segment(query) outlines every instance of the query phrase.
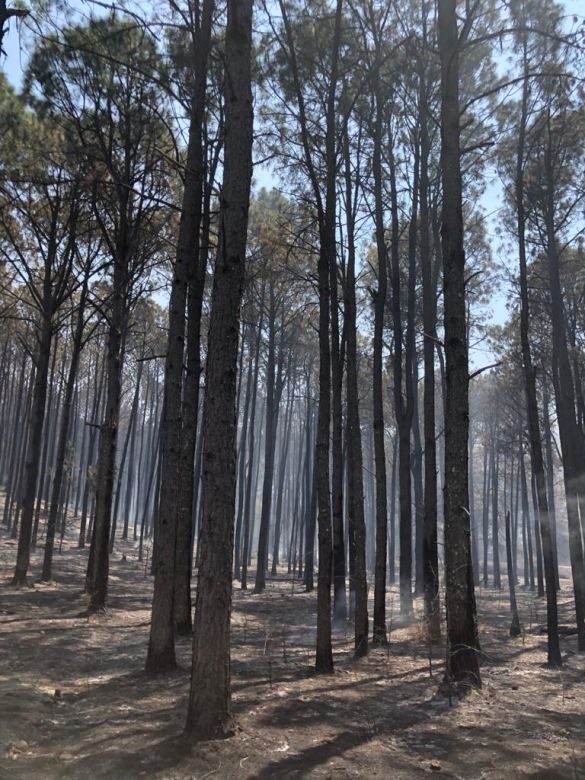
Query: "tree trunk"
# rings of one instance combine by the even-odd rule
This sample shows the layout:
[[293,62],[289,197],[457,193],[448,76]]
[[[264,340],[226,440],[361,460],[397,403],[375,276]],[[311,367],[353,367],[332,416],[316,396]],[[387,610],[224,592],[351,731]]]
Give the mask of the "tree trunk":
[[124,347],[126,289],[127,283],[124,255],[114,258],[114,267],[111,309],[109,315],[109,322],[106,365],[107,374],[105,412],[101,428],[96,483],[95,510],[92,541],[92,554],[88,568],[90,601],[88,608],[89,613],[104,611],[107,605],[109,565],[109,541],[116,458],[116,449],[121,393],[121,375]]
[[52,333],[51,313],[43,318],[38,339],[38,349],[36,357],[36,374],[32,399],[31,418],[22,496],[22,514],[13,584],[20,587],[26,585],[30,556],[34,507],[41,454],[41,443],[45,412]]
[[492,434],[491,455],[492,487],[492,555],[493,577],[493,586],[497,589],[501,588],[500,556],[499,553],[499,453],[496,453],[498,447],[497,430],[495,427]]
[[395,163],[391,138],[389,153],[390,158],[389,169],[391,196],[391,261],[392,314],[394,345],[393,363],[394,373],[394,404],[399,443],[398,451],[399,515],[399,538],[400,542],[399,567],[400,613],[407,617],[411,616],[413,608],[412,597],[412,506],[411,483],[410,440],[411,421],[403,394],[403,377],[406,372],[407,384],[409,380],[408,371],[403,371],[403,329],[401,303],[400,259],[399,250],[400,231]]
[[58,509],[60,503],[64,470],[73,397],[82,344],[88,278],[85,277],[77,312],[77,320],[71,348],[71,357],[62,411],[55,470],[53,481],[45,545],[43,565],[41,580],[47,582],[51,580],[53,551]]
[[376,497],[375,534],[376,539],[375,560],[373,626],[373,635],[372,640],[374,644],[386,644],[386,569],[388,512],[386,486],[386,461],[384,435],[383,347],[385,311],[387,296],[387,281],[388,277],[386,240],[384,223],[382,170],[383,104],[379,74],[377,67],[374,74],[375,119],[372,170],[374,181],[374,209],[377,263],[377,288],[374,294],[374,319],[372,381],[372,403]]
[[243,514],[243,542],[241,572],[241,590],[247,590],[247,578],[248,562],[251,538],[252,514],[254,510],[252,506],[252,490],[254,479],[254,470],[256,430],[257,395],[260,360],[260,350],[264,313],[264,302],[265,286],[263,282],[260,298],[258,330],[255,347],[255,360],[252,389],[250,425],[248,449],[248,469]]
[[266,425],[264,459],[264,469],[262,493],[262,506],[259,532],[256,575],[254,593],[260,593],[264,591],[266,582],[266,572],[268,565],[269,524],[271,516],[276,440],[282,382],[280,375],[282,368],[279,361],[278,376],[277,378],[276,335],[276,297],[273,283],[271,281],[269,297],[268,336],[268,349],[266,375]]
[[[424,531],[422,552],[425,618],[429,637],[434,640],[440,638],[439,564],[438,560],[437,509],[437,476],[435,386],[436,302],[436,291],[431,260],[429,211],[429,169],[430,145],[427,115],[428,108],[427,75],[423,67],[420,77],[420,206],[420,254],[422,285],[423,331],[423,428],[424,452]],[[426,42],[426,14],[423,2],[423,35]]]
[[560,277],[559,258],[554,222],[555,196],[555,176],[552,159],[554,152],[550,147],[546,149],[544,164],[547,197],[546,216],[546,254],[551,301],[550,309],[552,324],[553,370],[557,416],[561,445],[569,534],[569,547],[573,584],[579,651],[585,651],[585,564],[579,514],[580,514],[579,500],[585,498],[585,448],[576,419],[574,384],[568,351],[564,307]]
[[277,496],[275,511],[275,524],[273,546],[272,567],[271,572],[273,576],[277,576],[277,568],[279,564],[280,552],[280,544],[282,532],[282,513],[284,498],[285,480],[287,469],[286,470],[290,442],[292,437],[292,416],[294,397],[294,382],[293,382],[291,395],[287,403],[287,408],[285,414],[285,420],[281,437],[280,458],[278,473]]
[[[360,423],[357,354],[356,292],[353,188],[348,136],[346,132],[344,139],[347,235],[348,250],[345,287],[345,323],[347,347],[347,471],[349,511],[354,532],[355,546],[355,596],[354,653],[356,657],[366,656],[368,649],[367,579],[366,578],[364,497],[361,428]],[[376,570],[376,583],[379,576],[383,578],[380,609],[382,624],[378,636],[378,641],[386,641],[385,617],[386,533],[387,522],[386,513],[386,481],[382,401],[381,342],[379,348],[379,377],[374,373],[374,399],[379,401],[379,407],[373,406],[381,416],[381,455],[383,462],[382,472],[384,481],[383,496],[379,496],[381,505],[383,500],[383,533],[376,543],[382,546],[380,571]],[[379,489],[379,474],[376,468],[376,484]],[[378,396],[375,384],[379,378]],[[345,595],[345,575],[343,585]],[[373,352],[376,356],[376,345]],[[374,437],[376,429],[374,421]]]
[[[109,543],[109,550],[110,554],[113,552],[118,521],[119,508],[121,503],[123,478],[129,446],[135,429],[138,423],[137,418],[141,379],[144,365],[142,360],[138,366],[137,375],[135,381],[135,388],[125,437],[121,455],[117,468],[118,474],[112,518],[112,525]],[[127,536],[128,520],[126,516],[124,519],[125,539]]]
[[511,623],[509,632],[511,637],[518,637],[521,633],[521,626],[517,606],[515,584],[515,573],[513,563],[512,552],[510,512],[509,509],[506,513],[506,546],[507,564],[508,580],[511,615]]
[[[183,462],[183,365],[185,349],[186,309],[192,261],[193,245],[199,246],[199,236],[203,183],[202,127],[204,122],[207,60],[214,4],[213,0],[208,0],[204,6],[201,27],[196,31],[194,45],[194,79],[184,188],[173,282],[169,306],[169,334],[165,370],[163,417],[161,424],[161,474],[156,543],[153,554],[154,584],[152,614],[146,670],[150,674],[164,673],[176,666],[174,642],[175,630],[175,568],[178,525],[181,520],[183,531],[186,522],[191,522],[192,492],[189,496],[182,479],[186,477]],[[181,537],[183,552],[190,556],[190,543],[185,549],[185,539]],[[190,625],[190,614],[183,617]],[[191,381],[199,381],[198,377],[191,377]]]
[[[203,111],[198,112],[195,123],[199,134],[196,141],[197,154],[192,185],[198,192],[193,193],[194,203],[188,206],[190,226],[184,226],[189,236],[184,251],[188,253],[190,265],[188,277],[186,370],[183,379],[182,422],[180,476],[181,496],[178,509],[175,549],[175,574],[173,610],[176,634],[180,636],[190,636],[192,629],[191,578],[194,527],[194,504],[196,475],[194,465],[197,443],[200,385],[202,372],[201,351],[201,322],[210,237],[210,206],[212,181],[215,176],[215,162],[211,167],[205,182],[206,162],[202,139]],[[204,103],[212,20],[215,3],[208,0],[203,6],[202,23],[196,45],[199,59],[196,65],[197,86],[194,100]],[[192,243],[191,236],[201,237],[201,246],[198,239]],[[200,207],[203,198],[203,213]]]
[[196,602],[193,649],[193,661],[186,734],[196,740],[212,738],[226,732],[230,724],[230,632],[236,469],[235,459],[237,428],[235,403],[240,309],[243,288],[248,214],[252,167],[253,115],[251,83],[252,0],[228,0],[225,48],[225,147],[223,187],[221,197],[219,243],[215,266],[209,333],[204,412],[204,443],[202,477],[202,520],[199,575]]
[[439,0],[438,9],[439,48],[441,61],[441,169],[443,188],[442,241],[444,274],[444,336],[446,369],[444,518],[445,528],[445,581],[447,624],[447,674],[449,680],[479,687],[481,683],[478,654],[479,645],[470,543],[468,479],[469,383],[465,291],[465,257],[463,235],[462,192],[460,161],[459,46],[457,25],[456,0]]

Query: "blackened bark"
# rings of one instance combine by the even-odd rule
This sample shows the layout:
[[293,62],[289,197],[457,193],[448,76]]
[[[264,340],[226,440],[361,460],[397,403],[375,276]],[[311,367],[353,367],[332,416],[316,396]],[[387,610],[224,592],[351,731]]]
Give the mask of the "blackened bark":
[[[420,257],[422,282],[423,334],[423,365],[424,369],[423,386],[424,489],[424,529],[422,554],[425,619],[429,637],[436,640],[440,635],[440,615],[437,516],[437,479],[435,381],[436,305],[436,289],[433,278],[430,243],[429,204],[429,168],[430,145],[428,129],[427,80],[426,70],[422,69],[420,80],[420,105],[419,112],[421,149],[420,154]],[[423,23],[426,39],[426,14],[423,13]]]
[[262,334],[264,311],[265,284],[263,283],[259,304],[260,314],[258,324],[258,330],[255,345],[255,361],[252,385],[251,409],[248,450],[248,465],[243,514],[243,539],[241,569],[241,590],[247,590],[247,576],[249,553],[251,545],[251,530],[253,525],[252,516],[252,491],[254,479],[255,446],[256,434],[257,395],[260,359],[260,349]]
[[403,378],[405,373],[408,381],[408,372],[403,371],[403,328],[401,304],[401,289],[399,245],[400,233],[396,171],[393,147],[393,141],[391,137],[389,152],[389,170],[391,197],[391,301],[394,347],[393,351],[394,385],[393,391],[395,414],[398,432],[398,472],[399,494],[399,576],[400,610],[404,616],[411,616],[413,607],[412,594],[412,508],[411,483],[410,442],[411,416],[408,411],[403,392]]
[[121,394],[121,374],[124,346],[123,335],[126,329],[126,311],[127,275],[125,265],[125,256],[122,251],[114,260],[114,268],[107,345],[106,370],[106,394],[104,418],[101,425],[96,483],[95,509],[92,538],[92,548],[88,568],[88,590],[90,594],[89,613],[104,611],[107,605],[109,567],[109,546],[110,528],[115,472],[116,450]]
[[[96,372],[96,380],[99,375],[99,381],[97,385],[94,389],[94,396],[92,406],[91,424],[89,438],[86,461],[84,465],[85,475],[83,495],[81,510],[80,529],[78,543],[78,548],[84,548],[86,541],[86,530],[90,499],[90,494],[94,489],[93,481],[91,477],[91,470],[93,466],[95,447],[97,439],[97,428],[102,402],[103,390],[105,382],[105,356],[100,370]],[[89,425],[90,421],[86,421],[86,425]]]
[[269,531],[272,503],[276,441],[280,401],[283,386],[282,377],[282,361],[277,358],[276,344],[277,310],[276,293],[272,282],[269,290],[268,347],[266,377],[266,425],[264,459],[264,470],[262,492],[262,504],[258,544],[257,565],[254,592],[259,593],[264,591],[266,584],[266,572],[268,565],[268,553]]
[[[201,236],[201,244],[197,240],[191,246],[190,270],[188,275],[186,369],[183,380],[182,423],[180,473],[181,498],[178,509],[175,548],[175,579],[173,606],[175,629],[178,636],[190,636],[192,629],[191,578],[193,542],[195,482],[196,476],[194,465],[197,442],[200,386],[202,372],[201,349],[201,320],[209,251],[211,194],[215,173],[216,161],[207,173],[202,137],[204,128],[199,127],[199,136],[196,142],[198,162],[193,184],[198,190],[198,195],[195,199],[195,209],[190,218],[192,236]],[[213,10],[215,1],[204,3],[201,27],[196,42],[198,61],[196,65],[197,89],[200,93],[194,99],[205,103],[205,89]],[[197,116],[196,123],[203,122],[202,116]],[[203,198],[203,212],[200,206]]]
[[[342,346],[340,342],[338,289],[337,275],[338,271],[336,253],[330,255],[331,329],[331,384],[332,406],[331,465],[332,548],[333,582],[333,617],[335,622],[339,624],[344,622],[346,616],[345,561],[343,518],[343,480],[343,413],[342,409],[343,367]],[[335,159],[329,162],[335,166]]]
[[204,410],[204,444],[202,472],[202,521],[199,571],[195,616],[191,686],[185,733],[194,740],[206,739],[223,734],[229,729],[231,717],[230,668],[230,629],[235,505],[237,424],[235,404],[240,310],[243,288],[248,214],[252,168],[253,116],[251,79],[252,19],[253,0],[229,0],[227,8],[224,97],[225,103],[225,149],[223,186],[221,197],[219,244],[215,265],[209,333]]
[[[192,504],[192,477],[188,477],[184,466],[183,431],[183,365],[185,349],[186,307],[190,277],[198,275],[198,269],[193,273],[191,269],[193,245],[199,245],[203,184],[202,128],[204,123],[207,60],[214,4],[213,0],[204,3],[201,27],[196,31],[194,45],[194,80],[185,176],[177,250],[169,308],[169,334],[165,367],[163,414],[161,425],[161,474],[156,543],[153,551],[154,583],[152,615],[146,669],[150,674],[162,673],[176,666],[174,642],[175,632],[175,568],[178,526],[181,521],[181,545],[183,553],[190,559],[190,531]],[[182,614],[181,631],[190,629],[190,607],[188,615]],[[186,487],[183,478],[190,479],[191,493]],[[197,376],[191,378],[193,382],[200,382]],[[196,254],[196,263],[199,257],[199,249]]]
[[329,439],[331,415],[331,349],[329,329],[331,317],[331,267],[336,264],[336,137],[335,104],[337,86],[339,49],[341,36],[342,0],[337,0],[336,7],[331,70],[327,99],[325,145],[326,167],[326,181],[325,204],[320,224],[320,249],[318,265],[319,311],[319,401],[316,448],[318,517],[318,546],[319,550],[317,612],[316,673],[331,673],[333,669],[331,634],[332,519],[331,512],[329,455],[330,447]]
[[[408,236],[408,274],[407,297],[407,323],[405,343],[405,390],[404,427],[408,426],[409,438],[412,432],[411,470],[413,487],[415,515],[415,582],[420,585],[419,578],[421,574],[421,535],[421,485],[417,483],[417,476],[420,480],[420,468],[417,475],[417,458],[416,445],[417,435],[420,442],[420,432],[414,432],[415,422],[415,405],[417,397],[415,384],[417,380],[415,331],[416,303],[416,264],[420,158],[420,147],[417,130],[415,132],[413,142],[413,169],[412,200]],[[411,570],[412,568],[412,549],[411,551]]]
[[[361,428],[360,423],[357,361],[356,287],[353,187],[348,137],[346,132],[344,139],[347,238],[348,249],[345,288],[345,322],[347,349],[347,472],[349,511],[355,539],[355,613],[354,652],[356,657],[366,656],[368,648],[367,580],[366,575],[364,497]],[[384,578],[382,607],[385,599],[386,539],[385,533],[383,539],[376,543],[383,544],[381,554],[383,565],[380,575]],[[384,529],[386,529],[386,475],[384,462]],[[382,630],[378,638],[381,642],[386,637],[384,608],[382,608]],[[383,422],[382,415],[382,456],[384,459]],[[374,399],[377,391],[374,384]],[[380,344],[380,370],[381,366],[381,348]],[[380,393],[382,392],[380,371]],[[378,472],[375,477],[378,483]],[[345,591],[345,577],[343,585]]]
[[[544,439],[546,458],[546,476],[548,507],[548,514],[549,526],[553,551],[555,577],[557,590],[560,590],[560,582],[558,566],[557,531],[554,480],[554,466],[552,442],[552,433],[550,419],[548,382],[544,380],[543,387],[543,411]],[[545,546],[543,536],[543,550]]]
[[479,645],[470,544],[468,478],[469,382],[465,293],[465,257],[463,235],[462,192],[460,161],[459,45],[457,25],[456,0],[438,0],[438,26],[441,63],[441,169],[443,189],[443,208],[441,232],[443,253],[445,356],[446,364],[444,520],[445,526],[445,578],[447,625],[447,673],[449,680],[481,687],[478,655]]
[[[311,479],[309,483],[310,490],[306,497],[304,519],[303,525],[300,536],[303,540],[303,535],[302,531],[304,531],[304,554],[299,551],[299,576],[304,576],[304,582],[307,592],[311,592],[314,588],[314,563],[315,539],[317,516],[317,482],[318,478],[316,457],[314,457],[311,475]],[[304,571],[301,567],[301,562],[304,562]]]
[[388,579],[390,584],[395,584],[395,558],[396,536],[396,487],[398,459],[398,436],[394,434],[390,493],[390,525],[388,551]]
[[482,508],[482,533],[483,555],[483,584],[486,588],[488,584],[489,534],[489,497],[491,473],[491,461],[489,458],[489,450],[486,442],[484,442],[483,473]]
[[[234,578],[239,580],[241,576],[241,562],[242,532],[246,475],[246,466],[248,431],[250,407],[250,402],[252,391],[252,371],[253,367],[252,340],[249,338],[250,346],[248,357],[248,367],[244,400],[240,438],[238,470],[238,505],[235,532],[235,539],[234,552],[235,556],[234,569]],[[242,341],[244,345],[246,340],[244,335]]]
[[532,501],[534,509],[534,535],[536,554],[537,596],[542,597],[545,595],[543,573],[543,565],[542,542],[539,523],[539,510],[538,499],[534,475],[532,475],[531,483]]
[[82,345],[88,279],[85,277],[80,299],[78,304],[77,319],[71,347],[71,357],[61,417],[59,437],[48,519],[41,580],[47,582],[51,580],[53,551],[58,509],[60,505],[63,478],[73,398]]
[[285,480],[287,469],[286,470],[290,442],[292,437],[292,419],[295,384],[293,380],[292,388],[292,392],[288,401],[286,410],[280,449],[280,459],[278,472],[276,505],[275,508],[275,522],[273,544],[272,566],[271,572],[274,577],[277,573],[277,568],[280,562],[280,547],[283,521],[282,514],[284,500]]
[[495,425],[492,433],[491,452],[492,494],[492,555],[493,577],[493,584],[494,588],[501,589],[500,557],[499,554],[499,453],[496,454],[498,448],[497,429]]
[[[121,454],[117,468],[118,473],[112,519],[112,526],[110,534],[109,548],[110,554],[113,552],[118,522],[118,517],[122,491],[123,476],[130,444],[137,422],[138,405],[140,396],[140,387],[144,363],[142,360],[138,365],[138,369],[135,382],[135,387],[128,421],[128,425]],[[124,519],[124,527],[127,535],[127,525],[128,521],[127,516]]]
[[511,637],[515,637],[521,635],[521,626],[517,606],[515,586],[515,572],[513,564],[512,549],[510,512],[509,509],[506,513],[506,544],[507,566],[509,592],[511,616],[511,623],[509,632]]
[[535,590],[534,563],[532,537],[527,483],[526,478],[526,468],[522,457],[520,465],[521,481],[522,511],[526,530],[527,542],[527,561],[528,567],[527,572],[528,580],[528,584],[531,590]]
[[555,209],[555,186],[554,151],[548,126],[548,143],[544,153],[544,172],[546,187],[545,223],[546,229],[546,254],[551,302],[550,308],[552,325],[553,370],[556,407],[562,454],[569,536],[569,547],[573,584],[578,641],[578,649],[585,652],[585,563],[579,513],[579,499],[585,497],[585,444],[579,430],[576,414],[574,383],[568,350],[564,306],[560,277],[560,260],[554,221]]
[[52,333],[51,313],[47,298],[50,294],[45,279],[45,290],[46,312],[41,325],[36,356],[36,375],[33,389],[30,428],[24,477],[22,487],[22,514],[13,584],[17,586],[26,585],[30,556],[34,506],[41,454],[41,443],[45,412]]
[[373,428],[375,473],[375,535],[376,539],[375,560],[373,626],[373,642],[377,644],[386,642],[386,594],[387,532],[388,520],[386,462],[384,435],[383,380],[383,342],[388,273],[387,260],[387,252],[384,223],[382,170],[382,146],[384,115],[379,72],[377,67],[373,75],[374,79],[375,118],[372,169],[374,181],[374,209],[377,264],[377,288],[374,294],[374,323],[372,377]]

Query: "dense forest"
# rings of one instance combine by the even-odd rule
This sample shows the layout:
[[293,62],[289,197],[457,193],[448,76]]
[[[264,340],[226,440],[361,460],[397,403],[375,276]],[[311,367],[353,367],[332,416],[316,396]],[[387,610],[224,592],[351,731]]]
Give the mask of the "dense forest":
[[14,778],[93,777],[417,777],[427,772],[462,778],[580,778],[585,770],[585,20],[571,0],[174,0],[160,3],[38,2],[27,6],[0,2],[0,775]]

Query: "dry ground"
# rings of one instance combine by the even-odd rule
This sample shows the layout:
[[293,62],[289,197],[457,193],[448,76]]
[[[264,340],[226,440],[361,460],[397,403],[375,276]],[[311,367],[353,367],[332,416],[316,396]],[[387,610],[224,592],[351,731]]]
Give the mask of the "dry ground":
[[[335,632],[335,674],[329,677],[312,676],[316,600],[289,579],[272,580],[262,597],[234,590],[233,643],[233,703],[239,729],[230,739],[192,747],[177,739],[183,726],[189,682],[190,642],[179,641],[180,670],[170,676],[151,680],[143,674],[152,583],[131,544],[115,553],[112,564],[110,609],[105,617],[88,619],[80,616],[87,601],[80,590],[87,556],[66,541],[62,554],[55,556],[55,583],[17,591],[9,585],[16,544],[0,533],[0,777],[46,780],[54,778],[164,778],[169,780],[183,778],[416,778],[428,775],[463,778],[585,778],[585,657],[577,655],[575,635],[562,636],[563,672],[544,668],[544,603],[520,588],[519,599],[525,634],[514,641],[508,637],[509,617],[505,592],[478,591],[483,656],[483,690],[451,703],[438,689],[443,670],[443,648],[426,648],[418,620],[402,627],[396,616],[396,593],[389,593],[388,611],[392,626],[390,647],[372,651],[366,660],[352,662],[351,628]],[[561,623],[571,624],[570,582],[562,580]],[[40,553],[33,555],[32,574],[39,575]]]

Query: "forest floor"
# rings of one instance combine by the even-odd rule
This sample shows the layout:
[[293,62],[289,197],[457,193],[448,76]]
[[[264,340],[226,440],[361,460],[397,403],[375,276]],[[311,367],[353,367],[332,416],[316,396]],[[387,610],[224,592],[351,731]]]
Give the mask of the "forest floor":
[[[214,778],[416,778],[428,775],[462,778],[585,778],[585,657],[576,654],[576,636],[562,636],[564,666],[561,672],[545,668],[544,601],[519,588],[519,603],[524,632],[517,640],[510,637],[507,593],[478,588],[483,688],[459,701],[438,690],[444,669],[444,648],[424,645],[420,616],[405,626],[398,620],[396,591],[389,592],[390,646],[373,650],[365,660],[352,661],[352,628],[335,630],[335,675],[322,677],[312,675],[317,597],[285,577],[270,581],[263,596],[241,591],[234,582],[232,674],[236,732],[232,738],[191,747],[178,738],[184,723],[189,685],[190,641],[178,641],[179,670],[171,676],[150,680],[143,672],[149,625],[152,582],[132,545],[118,546],[111,563],[110,608],[103,617],[81,617],[87,601],[81,590],[87,554],[66,541],[54,564],[56,582],[17,590],[9,585],[17,544],[0,532],[0,777],[28,780],[60,778],[158,778],[168,780]],[[571,626],[570,582],[563,578],[560,599],[561,624]],[[40,570],[40,554],[33,554],[31,583]]]

